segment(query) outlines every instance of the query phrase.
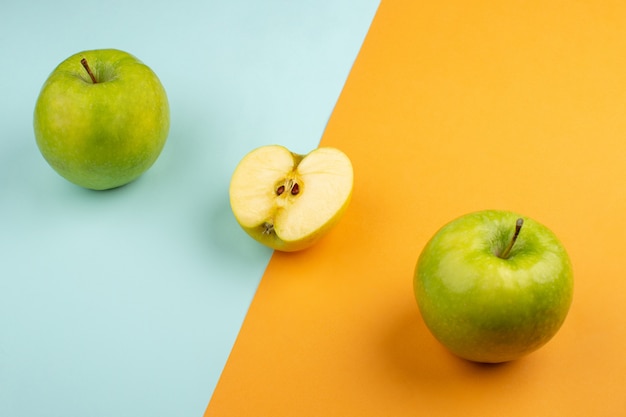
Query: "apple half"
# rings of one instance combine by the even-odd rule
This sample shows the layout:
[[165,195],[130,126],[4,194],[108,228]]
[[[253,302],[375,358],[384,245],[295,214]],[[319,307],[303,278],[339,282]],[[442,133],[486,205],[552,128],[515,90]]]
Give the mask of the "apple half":
[[240,226],[252,237],[261,243],[274,249],[289,252],[305,249],[313,245],[339,221],[349,204],[353,187],[353,168],[350,160],[341,150],[330,147],[320,147],[305,155],[296,154],[281,145],[267,145],[256,149],[247,154],[238,164],[233,174],[230,185],[230,202],[233,213]]

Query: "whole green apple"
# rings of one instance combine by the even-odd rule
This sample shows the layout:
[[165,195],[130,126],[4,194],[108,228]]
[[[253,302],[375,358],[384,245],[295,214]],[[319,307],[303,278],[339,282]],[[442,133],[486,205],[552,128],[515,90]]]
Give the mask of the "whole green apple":
[[438,231],[425,246],[418,260],[414,277],[414,293],[424,322],[436,339],[458,356],[474,362],[498,363],[513,360],[538,349],[554,336],[565,320],[573,298],[573,272],[568,254],[557,238],[548,228],[533,220],[507,211],[488,210],[468,214],[450,222]]
[[170,125],[168,100],[163,86],[154,72],[131,54],[116,49],[106,49],[80,52],[68,58],[56,67],[44,84],[37,100],[34,113],[34,130],[37,144],[42,154],[51,167],[67,180],[86,188],[100,190],[118,187],[133,181],[153,165],[160,154],[168,135]]

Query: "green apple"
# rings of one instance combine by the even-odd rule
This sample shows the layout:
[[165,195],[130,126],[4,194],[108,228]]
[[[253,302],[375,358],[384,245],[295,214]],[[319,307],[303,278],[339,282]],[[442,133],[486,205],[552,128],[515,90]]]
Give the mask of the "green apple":
[[353,184],[353,168],[350,160],[341,150],[329,147],[320,147],[305,155],[296,154],[279,145],[271,145],[258,148],[247,154],[238,164],[233,174],[229,189],[231,207],[235,217],[242,228],[253,238],[271,248],[283,251],[296,251],[310,247],[329,231],[340,219],[348,206],[351,197]]
[[57,66],[44,83],[36,103],[34,114],[34,130],[37,144],[44,158],[54,170],[71,182],[86,188],[100,190],[118,187],[133,181],[153,165],[160,154],[168,135],[170,122],[168,101],[164,88],[156,75],[151,69],[129,53],[113,49],[105,49],[80,52],[68,58]]
[[573,275],[571,263],[566,251],[555,235],[545,226],[531,219],[506,211],[488,210],[468,214],[450,222],[438,231],[425,246],[418,260],[414,277],[414,293],[424,322],[436,339],[458,356],[476,362],[497,363],[513,360],[536,350],[549,341],[557,332],[567,316],[573,298]]

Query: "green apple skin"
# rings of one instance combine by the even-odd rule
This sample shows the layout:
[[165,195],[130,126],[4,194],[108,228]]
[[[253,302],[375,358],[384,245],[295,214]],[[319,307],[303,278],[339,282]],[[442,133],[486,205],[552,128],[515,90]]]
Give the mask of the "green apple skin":
[[[544,345],[556,334],[567,316],[573,297],[573,271],[567,252],[557,238],[548,228],[533,220],[508,211],[487,210],[468,214],[449,223],[439,230],[424,247],[417,264],[414,277],[414,292],[423,320],[436,339],[459,357],[475,362],[496,363],[514,360],[532,352]],[[525,220],[514,246],[505,260],[499,256],[511,241],[517,218]]]
[[[37,144],[42,155],[52,168],[69,181],[86,188],[100,190],[118,187],[133,181],[153,165],[162,151],[169,132],[170,119],[167,95],[159,79],[151,69],[129,53],[113,49],[105,49],[80,52],[70,57],[57,66],[42,87],[34,110],[34,130]],[[81,62],[85,58],[98,83],[93,82]]]

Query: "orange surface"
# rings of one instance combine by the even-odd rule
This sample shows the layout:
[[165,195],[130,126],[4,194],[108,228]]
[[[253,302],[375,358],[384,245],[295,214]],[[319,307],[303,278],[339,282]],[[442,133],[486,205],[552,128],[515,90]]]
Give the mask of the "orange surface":
[[[626,416],[626,1],[436,1],[395,0],[383,1],[321,142],[341,148],[351,157],[356,171],[353,201],[342,223],[314,248],[297,254],[275,253],[266,271],[205,416],[494,416]],[[568,318],[557,336],[542,349],[518,361],[496,366],[476,365],[453,357],[430,336],[420,317],[412,292],[413,269],[423,245],[440,226],[463,213],[486,208],[512,209],[541,221],[559,236],[571,255],[575,272],[575,298]]]

